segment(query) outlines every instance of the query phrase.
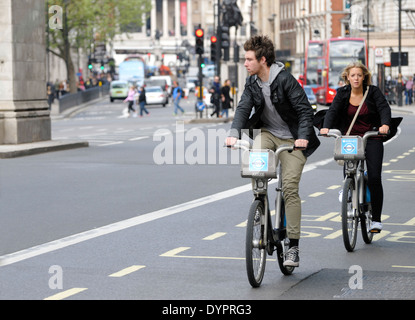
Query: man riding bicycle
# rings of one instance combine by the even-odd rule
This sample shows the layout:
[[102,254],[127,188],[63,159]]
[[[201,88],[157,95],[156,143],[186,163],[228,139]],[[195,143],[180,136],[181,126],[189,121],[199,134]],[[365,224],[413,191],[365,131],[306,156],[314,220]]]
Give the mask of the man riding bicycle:
[[[274,44],[268,37],[259,35],[251,37],[244,45],[245,55],[245,66],[250,76],[247,78],[244,91],[237,107],[229,135],[226,140],[225,144],[232,147],[240,137],[242,129],[249,129],[251,138],[251,130],[260,128],[260,133],[254,139],[253,149],[270,149],[274,151],[282,144],[293,144],[304,151],[296,150],[291,153],[285,152],[280,155],[280,159],[282,166],[283,189],[287,223],[287,229],[290,245],[284,265],[296,267],[299,265],[299,248],[301,213],[301,200],[299,196],[299,184],[303,168],[307,158],[316,150],[320,143],[314,131],[313,124],[314,113],[305,93],[298,81],[285,69],[283,64],[276,61]],[[251,115],[253,108],[255,108],[255,112]]]

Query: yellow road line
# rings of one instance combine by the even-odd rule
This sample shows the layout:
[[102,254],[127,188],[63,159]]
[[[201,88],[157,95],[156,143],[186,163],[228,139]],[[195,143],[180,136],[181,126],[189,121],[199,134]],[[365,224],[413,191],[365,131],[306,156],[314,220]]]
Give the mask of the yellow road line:
[[334,185],[330,186],[326,189],[329,190],[333,190],[337,189],[341,187],[341,185]]
[[61,300],[79,293],[83,291],[87,290],[87,288],[74,288],[67,290],[51,296],[44,299],[45,300]]
[[175,256],[179,253],[187,250],[191,248],[192,247],[178,247],[178,248],[171,250],[165,253],[160,255],[161,256],[170,257]]
[[340,213],[338,212],[332,212],[328,213],[312,221],[325,221],[334,217],[338,215]]
[[204,238],[201,240],[214,240],[227,234],[224,232],[217,232]]
[[[182,255],[178,255],[178,253],[188,250],[191,247],[179,247],[177,248],[169,251],[165,253],[160,255],[160,256],[167,257],[181,258],[202,259],[209,259],[230,260],[244,260],[247,258],[243,257],[233,257],[213,256],[198,256]],[[267,258],[268,261],[276,261],[276,259],[269,259]]]
[[326,193],[324,192],[316,192],[314,193],[309,195],[308,197],[317,197],[322,195]]
[[128,267],[117,272],[110,274],[109,277],[122,277],[129,274],[139,270],[146,267],[143,265],[135,265]]

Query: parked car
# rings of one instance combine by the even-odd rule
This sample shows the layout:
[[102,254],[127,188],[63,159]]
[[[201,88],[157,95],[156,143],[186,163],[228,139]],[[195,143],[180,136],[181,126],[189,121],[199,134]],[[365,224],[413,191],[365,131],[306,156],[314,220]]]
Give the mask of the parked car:
[[166,92],[159,86],[148,86],[150,87],[145,87],[146,95],[146,104],[149,105],[155,105],[159,104],[163,105],[164,108],[168,102],[168,97]]
[[168,93],[169,96],[171,96],[172,92],[172,86],[173,82],[170,76],[166,75],[162,76],[153,76],[148,79],[152,81],[157,80],[165,80],[167,85],[166,89]]
[[110,85],[109,95],[110,97],[110,101],[112,102],[116,99],[123,99],[123,100],[128,96],[129,86],[129,85],[127,81],[112,81]]
[[311,105],[315,113],[317,110],[317,99],[313,91],[311,86],[304,85],[304,90]]

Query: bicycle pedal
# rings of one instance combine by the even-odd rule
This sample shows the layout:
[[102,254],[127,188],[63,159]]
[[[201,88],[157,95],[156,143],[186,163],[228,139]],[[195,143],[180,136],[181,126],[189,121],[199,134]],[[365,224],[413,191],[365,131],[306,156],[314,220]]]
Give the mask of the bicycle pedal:
[[381,230],[377,229],[372,229],[371,228],[370,233],[376,233],[376,234],[381,232]]

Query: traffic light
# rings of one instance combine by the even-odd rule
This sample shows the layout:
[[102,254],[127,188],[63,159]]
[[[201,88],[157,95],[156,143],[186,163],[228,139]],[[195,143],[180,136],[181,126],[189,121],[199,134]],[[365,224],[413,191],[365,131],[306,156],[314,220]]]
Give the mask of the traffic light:
[[89,61],[88,64],[88,69],[91,70],[93,69],[93,66],[91,61]]
[[217,59],[217,47],[218,43],[217,38],[214,34],[212,37],[211,35],[211,51],[210,53],[211,57],[211,61],[215,62]]
[[228,26],[222,26],[220,27],[221,35],[221,48],[226,49],[227,49],[230,47],[230,43],[229,28]]
[[105,68],[104,66],[104,63],[105,62],[101,61],[101,66],[100,68],[103,72]]
[[224,51],[223,52],[223,60],[225,61],[229,61],[229,52],[230,44],[229,27],[227,26],[221,26],[220,29],[220,37],[221,47]]
[[196,54],[202,55],[204,52],[204,30],[200,28],[199,28],[195,30],[196,42],[195,50]]

